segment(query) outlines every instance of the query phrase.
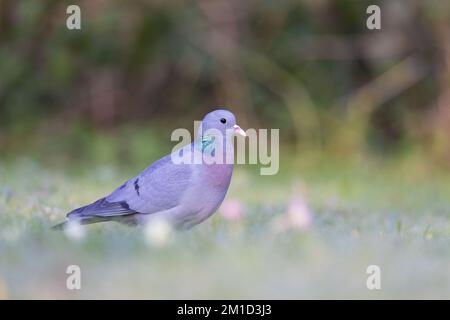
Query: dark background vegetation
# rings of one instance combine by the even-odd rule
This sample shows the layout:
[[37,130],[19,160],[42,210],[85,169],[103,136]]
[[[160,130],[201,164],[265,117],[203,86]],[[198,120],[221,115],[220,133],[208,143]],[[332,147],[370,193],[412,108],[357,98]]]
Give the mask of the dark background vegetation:
[[[170,130],[180,126],[190,128],[192,121],[217,106],[227,106],[235,112],[242,127],[280,128],[282,144],[302,154],[311,151],[317,154],[349,156],[362,152],[385,157],[401,154],[423,154],[431,163],[443,166],[450,164],[450,146],[448,135],[450,124],[450,2],[409,0],[381,1],[332,0],[285,1],[227,0],[205,1],[114,1],[0,0],[0,156],[12,157],[27,150],[47,161],[63,156],[63,160],[94,157],[91,151],[110,141],[114,146],[111,154],[122,158],[131,153],[130,140],[139,138],[144,146],[147,139],[166,146]],[[67,4],[79,4],[82,11],[82,31],[68,31],[65,25]],[[366,7],[371,4],[379,4],[382,12],[382,30],[367,30],[366,25]]]

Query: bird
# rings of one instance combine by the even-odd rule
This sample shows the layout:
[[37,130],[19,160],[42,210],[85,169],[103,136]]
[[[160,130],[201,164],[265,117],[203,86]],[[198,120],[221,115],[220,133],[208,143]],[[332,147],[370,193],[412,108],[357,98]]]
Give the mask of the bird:
[[[230,184],[234,165],[225,159],[234,159],[234,149],[232,136],[237,135],[246,136],[245,131],[236,124],[236,119],[233,113],[225,109],[217,109],[206,114],[200,124],[198,134],[193,142],[154,162],[138,175],[127,181],[108,195],[88,205],[76,209],[68,213],[65,221],[54,226],[53,229],[64,229],[71,223],[84,225],[101,222],[113,221],[131,226],[146,225],[156,219],[163,219],[176,229],[189,229],[207,219],[219,208],[225,197]],[[181,155],[183,159],[200,159],[204,161],[173,161]]]

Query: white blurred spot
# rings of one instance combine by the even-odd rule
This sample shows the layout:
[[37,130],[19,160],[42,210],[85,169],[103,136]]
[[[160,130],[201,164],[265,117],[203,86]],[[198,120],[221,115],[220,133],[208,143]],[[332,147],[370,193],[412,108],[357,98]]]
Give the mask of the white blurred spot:
[[313,219],[313,215],[308,205],[307,204],[305,196],[301,193],[294,193],[290,201],[288,208],[287,213],[291,226],[295,228],[302,229],[307,229],[311,226]]
[[83,239],[85,237],[86,233],[85,229],[77,222],[75,221],[70,221],[64,228],[64,232],[66,236],[70,239],[75,241],[79,241]]
[[168,244],[172,230],[172,226],[164,219],[153,219],[147,223],[144,230],[144,234],[147,244],[158,247],[162,247]]
[[307,201],[305,189],[303,185],[296,182],[293,186],[293,190],[287,209],[286,213],[280,217],[274,220],[273,224],[273,228],[276,233],[284,231],[288,229],[292,229],[305,230],[309,229],[312,225],[313,221],[313,215],[312,211],[309,207]]
[[235,199],[225,200],[220,209],[220,211],[221,215],[228,220],[236,221],[241,219],[243,215],[244,211],[244,208],[242,204],[239,200]]

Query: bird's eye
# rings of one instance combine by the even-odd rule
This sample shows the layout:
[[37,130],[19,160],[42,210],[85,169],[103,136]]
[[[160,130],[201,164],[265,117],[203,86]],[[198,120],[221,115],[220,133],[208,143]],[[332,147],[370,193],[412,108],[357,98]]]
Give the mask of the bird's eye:
[[226,123],[226,119],[225,118],[221,118],[220,121],[221,123],[225,124]]

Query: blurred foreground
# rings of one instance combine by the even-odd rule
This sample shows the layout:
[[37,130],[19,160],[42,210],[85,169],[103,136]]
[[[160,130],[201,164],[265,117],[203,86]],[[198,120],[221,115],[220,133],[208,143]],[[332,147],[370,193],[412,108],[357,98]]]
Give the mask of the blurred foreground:
[[[95,199],[129,177],[129,173],[112,166],[87,166],[75,174],[48,168],[23,157],[15,162],[0,163],[0,298],[284,298],[450,298],[450,225],[449,221],[450,193],[450,176],[413,163],[387,165],[365,160],[352,163],[320,163],[283,167],[277,176],[266,177],[255,174],[256,169],[241,167],[236,170],[226,202],[211,219],[189,231],[175,233],[157,229],[157,234],[149,235],[145,228],[130,228],[114,224],[99,224],[87,228],[85,233],[76,231],[68,234],[50,231],[49,227],[62,219],[66,211]],[[82,290],[66,290],[66,267],[73,264],[79,265],[82,272]],[[380,266],[382,273],[381,291],[366,289],[366,268],[373,264]],[[287,213],[297,214],[304,223],[296,224],[289,218],[285,229],[276,227]],[[313,214],[314,221],[302,220],[305,214]]]

